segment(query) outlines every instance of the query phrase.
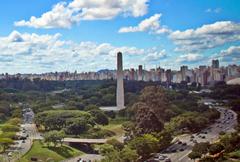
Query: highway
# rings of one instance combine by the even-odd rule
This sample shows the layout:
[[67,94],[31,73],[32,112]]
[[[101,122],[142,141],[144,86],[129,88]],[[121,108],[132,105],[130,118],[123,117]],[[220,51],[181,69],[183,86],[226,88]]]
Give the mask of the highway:
[[163,160],[157,160],[159,161],[163,161],[167,158],[168,158],[173,162],[188,162],[192,161],[192,160],[188,158],[188,154],[191,152],[192,148],[196,142],[209,142],[211,143],[217,140],[220,132],[233,132],[234,128],[237,124],[237,114],[233,111],[220,106],[214,106],[214,108],[218,110],[221,114],[219,119],[213,124],[207,128],[198,133],[181,135],[175,138],[176,142],[172,145],[162,152],[160,154],[161,157],[165,157],[161,159]]
[[23,110],[23,124],[21,124],[20,132],[19,132],[16,134],[22,138],[18,140],[15,140],[13,145],[12,145],[6,150],[6,154],[4,155],[5,159],[8,159],[5,161],[11,161],[9,162],[15,161],[20,158],[21,155],[23,155],[31,149],[32,143],[34,139],[42,139],[42,138],[39,132],[38,132],[35,124],[33,124],[34,116],[34,114],[31,108],[28,108]]

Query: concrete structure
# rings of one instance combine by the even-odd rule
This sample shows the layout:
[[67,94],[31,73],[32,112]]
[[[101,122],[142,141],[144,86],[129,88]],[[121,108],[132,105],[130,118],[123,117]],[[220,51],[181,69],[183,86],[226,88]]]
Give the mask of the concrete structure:
[[102,144],[106,143],[107,139],[88,139],[74,138],[64,138],[63,142],[68,143],[77,143],[92,144]]
[[123,67],[122,58],[122,54],[123,53],[119,52],[117,54],[117,95],[116,93],[117,97],[117,102],[116,100],[117,105],[117,109],[119,110],[124,109],[124,94],[123,79]]

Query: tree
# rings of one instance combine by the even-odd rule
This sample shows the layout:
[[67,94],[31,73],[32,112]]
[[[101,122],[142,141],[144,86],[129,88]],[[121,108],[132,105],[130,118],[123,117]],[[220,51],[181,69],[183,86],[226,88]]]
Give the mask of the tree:
[[236,149],[239,149],[240,147],[240,134],[239,136],[237,132],[235,133],[233,133],[224,135],[220,138],[220,142],[224,147],[226,152],[230,152]]
[[151,153],[153,153],[157,151],[158,149],[158,142],[159,142],[157,138],[150,134],[145,134],[145,135],[137,137],[133,139],[129,142],[129,147],[132,149],[136,150],[139,156],[142,156],[142,159],[145,159],[149,157]]
[[195,161],[195,159],[201,158],[201,154],[197,152],[192,151],[189,155],[188,153],[188,157],[193,160]]
[[114,138],[112,139],[107,140],[107,142],[106,143],[111,145],[115,148],[114,149],[118,150],[122,150],[124,148],[124,144],[118,141],[118,140]]
[[172,134],[169,132],[165,130],[164,130],[155,136],[158,138],[159,142],[158,146],[159,145],[158,149],[159,147],[159,150],[162,150],[166,148],[170,145],[172,140],[173,140]]
[[210,146],[209,142],[199,142],[201,143],[196,143],[193,148],[192,151],[198,153],[202,155],[203,154],[204,154],[208,153],[209,147]]
[[62,145],[64,137],[65,136],[63,131],[59,131],[53,130],[55,131],[50,131],[44,134],[44,140],[48,145],[48,147],[50,143],[53,143],[55,148],[57,146],[57,144],[61,144]]
[[212,155],[216,154],[222,151],[223,149],[224,151],[224,149],[223,145],[219,143],[214,143],[216,144],[212,144],[209,149],[209,153]]
[[12,139],[8,138],[0,138],[0,144],[3,148],[3,152],[5,152],[6,148],[14,142]]
[[142,134],[154,132],[160,132],[163,128],[163,123],[165,116],[163,112],[165,112],[165,111],[169,106],[168,98],[166,97],[165,92],[162,88],[155,86],[148,86],[150,87],[145,87],[142,91],[138,102],[135,103],[131,108],[135,115],[135,121],[136,127],[138,131],[137,134]]
[[76,118],[78,119],[74,119],[68,120],[66,129],[65,130],[65,131],[67,134],[78,135],[85,132],[91,128],[91,126],[88,122],[88,121],[82,118]]
[[18,127],[14,125],[6,124],[2,126],[1,129],[3,132],[18,132],[19,131],[19,127]]
[[131,147],[125,146],[121,152],[120,151],[120,156],[123,161],[124,162],[135,162],[137,160],[138,156],[137,151],[130,148]]
[[137,160],[138,156],[137,151],[130,148],[131,147],[126,146],[120,151],[121,150],[116,150],[112,145],[108,144],[104,144],[99,147],[100,154],[104,155],[104,158],[100,161],[103,162],[135,162]]
[[105,156],[106,155],[111,153],[115,151],[113,150],[115,150],[113,145],[108,144],[104,144],[100,146],[99,150],[100,154]]
[[7,123],[11,125],[19,125],[21,123],[21,119],[19,118],[14,118],[10,119]]
[[107,125],[109,122],[107,115],[106,115],[100,110],[92,109],[94,110],[90,110],[89,113],[93,116],[94,120],[97,124],[103,125]]

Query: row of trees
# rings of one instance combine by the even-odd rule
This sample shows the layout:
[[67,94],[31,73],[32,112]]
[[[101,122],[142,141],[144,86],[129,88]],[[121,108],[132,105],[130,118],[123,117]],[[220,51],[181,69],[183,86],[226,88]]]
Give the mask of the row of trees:
[[13,118],[9,120],[5,123],[6,124],[1,125],[0,130],[0,132],[4,132],[5,133],[0,133],[0,147],[1,149],[2,147],[2,151],[0,148],[0,151],[5,152],[5,151],[9,146],[9,145],[13,144],[14,140],[17,139],[16,133],[19,132],[20,128],[19,130],[20,125],[19,127],[21,120],[18,118]]

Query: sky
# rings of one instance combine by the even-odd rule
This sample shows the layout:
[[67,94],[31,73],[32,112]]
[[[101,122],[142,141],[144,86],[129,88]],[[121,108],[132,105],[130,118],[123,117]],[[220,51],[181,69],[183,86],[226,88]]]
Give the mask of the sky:
[[47,0],[6,0],[1,2],[0,7],[0,73],[8,73],[12,74],[21,73],[40,73],[60,71],[80,72],[93,71],[97,71],[101,69],[116,69],[116,53],[120,50],[123,54],[123,64],[125,69],[130,68],[136,68],[141,64],[147,69],[154,68],[160,66],[164,68],[179,69],[181,65],[186,65],[192,68],[202,65],[210,65],[212,59],[219,59],[222,66],[240,63],[240,0],[193,0]]

